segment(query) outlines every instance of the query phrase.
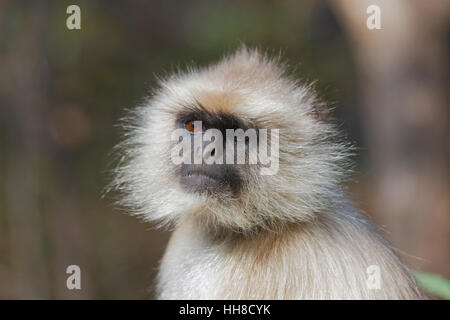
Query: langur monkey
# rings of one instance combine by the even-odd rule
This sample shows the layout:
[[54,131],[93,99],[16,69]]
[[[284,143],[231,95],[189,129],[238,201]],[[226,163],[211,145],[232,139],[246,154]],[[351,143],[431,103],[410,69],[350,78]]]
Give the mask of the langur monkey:
[[[161,263],[157,281],[157,291],[159,299],[421,299],[422,295],[408,270],[374,228],[352,205],[340,186],[347,170],[350,146],[342,140],[335,127],[320,116],[320,106],[310,86],[304,86],[287,74],[285,65],[263,53],[242,47],[235,53],[208,67],[176,73],[159,82],[159,87],[145,103],[134,111],[127,125],[126,138],[119,148],[121,157],[112,186],[122,194],[120,202],[132,212],[160,225],[172,226],[174,230]],[[183,139],[173,139],[173,132],[180,128],[193,136],[203,135],[209,127],[224,133],[228,129],[267,129],[267,148],[277,143],[277,149],[271,149],[277,164],[273,174],[263,174],[261,169],[271,165],[242,163],[175,163],[171,155]],[[219,158],[234,153],[238,135],[231,140],[226,136],[223,151],[213,149],[209,154]],[[245,156],[250,152],[248,137],[244,136]],[[194,157],[194,146],[186,159]],[[189,145],[194,143],[186,135]]]

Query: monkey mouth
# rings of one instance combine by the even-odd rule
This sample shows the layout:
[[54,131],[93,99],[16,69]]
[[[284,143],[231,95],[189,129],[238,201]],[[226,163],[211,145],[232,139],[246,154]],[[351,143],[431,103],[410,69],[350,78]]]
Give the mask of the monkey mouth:
[[240,179],[238,174],[233,170],[224,166],[210,165],[185,165],[181,167],[180,178],[180,182],[183,188],[189,192],[202,193],[206,193],[210,195],[218,194],[222,194],[225,192],[230,191],[234,194],[239,190],[240,184]]
[[189,191],[200,193],[206,192],[211,193],[216,193],[225,188],[226,186],[220,178],[216,176],[202,172],[198,171],[194,171],[192,172],[188,172],[181,175],[181,183],[183,187]]
[[195,171],[193,172],[188,172],[182,175],[181,178],[185,180],[192,180],[192,181],[201,183],[207,181],[213,182],[216,183],[221,183],[221,181],[219,177],[209,174],[203,172]]

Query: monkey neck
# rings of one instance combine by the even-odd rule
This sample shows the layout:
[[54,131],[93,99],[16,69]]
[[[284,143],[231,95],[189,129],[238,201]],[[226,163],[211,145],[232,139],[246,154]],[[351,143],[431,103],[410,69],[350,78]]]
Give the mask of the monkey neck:
[[[356,298],[366,298],[419,297],[413,282],[407,271],[395,255],[367,225],[366,220],[356,214],[341,214],[336,211],[328,214],[319,215],[315,222],[286,224],[279,232],[265,230],[251,234],[212,230],[194,219],[187,219],[177,227],[171,238],[160,269],[160,286],[164,292],[161,297],[177,297],[176,292],[191,292],[193,297],[215,298],[219,299],[230,298],[255,299],[281,298],[298,299],[325,298],[338,299],[343,297]],[[377,265],[385,271],[383,281],[393,284],[380,291],[366,290],[364,285],[367,278],[366,270],[369,265]]]
[[264,242],[275,241],[279,240],[289,234],[301,232],[313,227],[313,225],[322,218],[318,217],[309,221],[297,222],[281,222],[277,223],[273,222],[266,224],[271,226],[270,228],[263,226],[254,226],[253,228],[244,230],[231,228],[215,224],[211,222],[200,219],[192,218],[185,221],[182,225],[188,225],[201,235],[205,241],[207,241],[213,244],[224,244],[234,246],[255,242],[259,243],[264,240]]

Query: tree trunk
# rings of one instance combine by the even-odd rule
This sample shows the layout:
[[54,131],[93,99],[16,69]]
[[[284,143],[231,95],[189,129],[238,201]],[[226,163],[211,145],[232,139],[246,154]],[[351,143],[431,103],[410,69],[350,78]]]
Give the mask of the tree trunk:
[[[395,247],[405,254],[404,259],[414,268],[450,276],[450,230],[448,152],[448,57],[446,31],[449,9],[447,1],[370,0],[341,0],[330,2],[352,41],[359,67],[365,133],[368,146],[371,171],[371,187],[367,196],[373,202],[369,204],[375,219],[389,231],[387,235]],[[381,8],[381,30],[366,28],[367,7],[374,4]]]

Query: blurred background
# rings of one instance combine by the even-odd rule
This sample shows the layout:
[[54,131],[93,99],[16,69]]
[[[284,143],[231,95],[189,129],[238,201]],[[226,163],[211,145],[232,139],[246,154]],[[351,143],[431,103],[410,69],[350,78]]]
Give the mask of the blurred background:
[[[348,185],[351,196],[383,230],[384,234],[400,252],[402,257],[414,270],[433,273],[450,278],[449,137],[449,78],[450,2],[445,0],[422,1],[418,0],[266,1],[149,1],[139,0],[117,1],[24,1],[0,0],[0,298],[26,299],[31,298],[96,298],[111,299],[152,298],[154,276],[169,235],[113,207],[111,197],[101,198],[102,191],[110,177],[107,171],[113,146],[120,141],[121,131],[117,124],[125,109],[139,104],[155,83],[155,75],[163,75],[186,63],[207,64],[234,50],[241,42],[283,55],[305,83],[314,82],[319,93],[330,105],[337,123],[359,150],[355,158],[356,170]],[[66,268],[73,264],[80,265],[82,274],[82,290],[68,290]],[[366,8],[373,3],[381,8],[381,30],[368,30]],[[67,6],[77,4],[81,9],[81,30],[67,30]]]

